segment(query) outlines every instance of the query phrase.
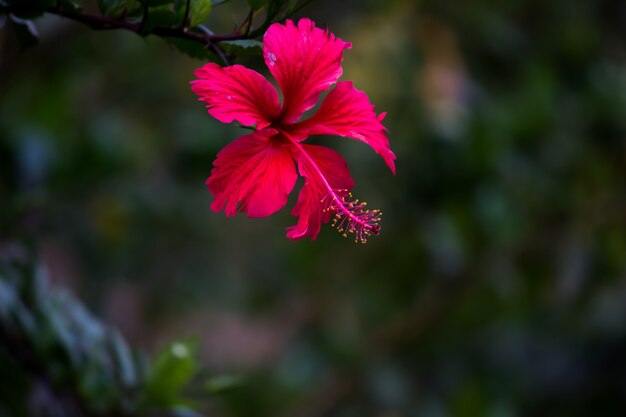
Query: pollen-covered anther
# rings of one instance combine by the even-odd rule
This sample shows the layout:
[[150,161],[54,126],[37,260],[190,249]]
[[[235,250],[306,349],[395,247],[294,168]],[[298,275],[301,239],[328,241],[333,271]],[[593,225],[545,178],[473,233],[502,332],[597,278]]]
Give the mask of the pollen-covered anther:
[[366,209],[367,203],[357,199],[351,200],[352,194],[345,190],[335,190],[335,197],[327,196],[325,200],[328,205],[325,210],[335,212],[332,224],[345,238],[354,233],[355,242],[366,243],[369,236],[379,234],[380,228],[379,223],[381,219],[381,212],[376,209],[372,210]]

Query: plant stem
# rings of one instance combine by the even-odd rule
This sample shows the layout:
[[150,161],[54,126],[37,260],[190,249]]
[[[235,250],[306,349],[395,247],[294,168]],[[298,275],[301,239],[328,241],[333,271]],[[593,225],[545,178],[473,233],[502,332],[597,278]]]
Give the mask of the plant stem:
[[228,65],[226,57],[219,47],[219,43],[223,41],[246,39],[251,37],[249,33],[233,33],[220,35],[203,32],[190,31],[186,25],[179,27],[156,27],[147,32],[144,29],[143,21],[135,23],[127,21],[122,19],[72,11],[64,10],[58,7],[52,7],[47,10],[48,13],[63,17],[83,24],[95,30],[111,30],[120,29],[130,31],[140,36],[154,35],[165,38],[173,38],[184,39],[200,43],[211,49],[224,60],[226,65]]

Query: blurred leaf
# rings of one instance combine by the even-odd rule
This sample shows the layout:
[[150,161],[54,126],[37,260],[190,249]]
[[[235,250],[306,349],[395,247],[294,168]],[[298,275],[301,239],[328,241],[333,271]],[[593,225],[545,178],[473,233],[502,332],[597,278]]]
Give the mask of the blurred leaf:
[[139,21],[143,18],[144,12],[144,7],[140,0],[136,0],[127,6],[126,10],[125,15],[127,19],[135,22]]
[[49,296],[47,270],[41,265],[37,265],[28,273],[32,274],[28,279],[24,281],[24,285],[29,295],[28,302],[36,305],[40,305],[46,301],[46,297]]
[[206,21],[210,14],[211,10],[211,0],[191,0],[190,24],[189,22],[190,27],[194,27]]
[[[127,388],[136,388],[138,379],[131,350],[118,333],[107,329],[98,321],[66,290],[48,288],[42,268],[31,265],[15,271],[15,276],[0,263],[0,334],[4,345],[8,346],[6,352],[14,356],[13,360],[24,368],[20,372],[26,376],[35,372],[37,377],[47,380],[45,389],[35,385],[32,389],[63,390],[73,402],[77,396],[84,403],[87,411],[93,411],[98,415],[109,415],[108,410],[125,410],[137,403],[139,397]],[[33,395],[27,390],[24,394],[24,402]],[[106,348],[105,342],[110,342],[111,349]],[[127,415],[117,412],[113,415]],[[70,415],[62,412],[58,415]]]
[[30,19],[41,16],[45,11],[49,7],[53,6],[55,0],[8,0],[8,4],[10,12],[12,15],[22,19]]
[[81,9],[81,5],[77,2],[70,0],[60,0],[58,4],[63,10],[73,12],[79,12]]
[[133,387],[137,385],[138,381],[138,376],[131,350],[126,342],[122,337],[119,332],[113,331],[110,338],[110,343],[113,350],[114,358],[119,368],[119,372],[122,384],[127,387]]
[[[205,21],[209,16],[211,12],[211,8],[212,4],[211,0],[190,0],[189,5],[190,5],[189,16],[189,26],[192,28],[197,26]],[[181,18],[181,22],[184,17],[187,5],[187,0],[176,0],[175,9]]]
[[179,13],[175,11],[168,5],[150,8],[146,21],[144,24],[144,31],[149,32],[157,27],[171,27],[180,26],[182,22],[183,16]]
[[256,40],[248,39],[247,40],[243,40],[225,41],[220,43],[220,46],[227,54],[232,55],[241,56],[243,55],[258,56],[262,55],[262,42]]
[[26,336],[34,339],[40,336],[40,328],[38,324],[32,314],[24,304],[21,300],[14,305],[13,316],[13,321],[9,324],[15,327],[16,331],[18,331]]
[[41,305],[42,313],[42,319],[45,324],[41,327],[45,327],[51,332],[50,337],[54,342],[62,347],[68,355],[73,367],[79,367],[82,356],[80,340],[77,334],[73,331],[70,321],[64,315],[62,309],[66,304],[55,303],[53,299],[52,302],[46,302]]
[[248,0],[248,3],[250,7],[254,10],[258,10],[267,5],[268,1],[269,0]]
[[4,278],[0,278],[0,319],[4,320],[8,320],[12,311],[15,309],[15,306],[18,302],[18,295],[14,286],[9,283],[10,282],[4,280]]
[[176,0],[149,0],[148,5],[149,3],[149,7],[156,7],[160,6],[169,5],[173,4]]
[[180,51],[184,53],[193,58],[200,59],[204,61],[208,61],[217,62],[219,59],[219,57],[208,49],[203,45],[198,42],[186,39],[176,38],[167,38],[167,41],[175,47]]
[[255,30],[251,33],[251,37],[259,36],[264,33],[277,16],[287,0],[266,0],[267,6],[267,10],[265,20],[262,25]]
[[314,0],[301,0],[303,1],[295,0],[290,0],[287,8],[286,17],[290,17],[291,16],[298,11],[306,6]]
[[0,14],[0,29],[3,29],[6,23],[7,19],[7,15],[5,14]]
[[182,404],[184,401],[181,396],[181,391],[194,375],[198,366],[196,358],[197,348],[198,350],[197,342],[191,341],[177,341],[167,346],[159,353],[155,359],[148,377],[146,391],[149,404],[165,406],[170,405]]
[[242,385],[243,381],[242,377],[238,375],[231,374],[229,375],[221,375],[213,377],[209,379],[205,382],[204,387],[210,394],[215,394],[232,389],[236,388]]
[[138,0],[98,0],[98,6],[101,13],[106,16],[119,16],[125,12],[137,7]]
[[116,381],[112,378],[110,370],[105,367],[106,365],[97,360],[86,362],[86,364],[80,370],[79,388],[81,396],[87,399],[89,404],[90,409],[94,410],[101,414],[105,413],[107,409],[114,408],[121,403],[121,395],[123,390],[115,384]]
[[37,44],[38,40],[38,34],[35,26],[32,21],[22,19],[18,17],[12,15],[11,19],[13,23],[12,26],[20,45],[20,50],[23,51]]
[[287,1],[288,0],[269,0],[268,10],[267,15],[267,19],[270,20],[274,19],[274,18],[278,13],[283,6]]
[[174,406],[172,407],[167,409],[168,415],[174,417],[203,417],[203,415],[199,413],[188,407],[182,406]]

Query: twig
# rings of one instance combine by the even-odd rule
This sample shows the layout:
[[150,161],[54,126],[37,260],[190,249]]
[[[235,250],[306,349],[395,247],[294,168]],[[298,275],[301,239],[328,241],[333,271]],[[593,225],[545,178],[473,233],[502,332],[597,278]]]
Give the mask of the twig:
[[224,41],[244,39],[250,38],[249,34],[233,32],[233,33],[220,35],[203,32],[190,31],[183,27],[171,28],[173,27],[156,27],[147,32],[143,31],[143,22],[136,23],[114,18],[84,13],[74,12],[61,9],[57,7],[52,7],[46,12],[79,22],[95,30],[108,30],[121,29],[130,31],[142,36],[152,35],[190,40],[209,46]]
[[122,29],[130,31],[142,36],[151,34],[163,37],[171,37],[191,40],[206,44],[213,43],[218,43],[222,41],[245,39],[249,36],[243,34],[235,33],[219,35],[215,34],[209,35],[204,33],[189,31],[185,31],[181,28],[157,27],[146,33],[141,31],[141,23],[135,23],[108,17],[90,14],[73,12],[54,7],[47,10],[48,13],[53,14],[73,20],[84,24],[95,30],[105,30]]
[[185,11],[183,21],[183,31],[187,32],[190,21],[190,4],[191,0],[186,0]]

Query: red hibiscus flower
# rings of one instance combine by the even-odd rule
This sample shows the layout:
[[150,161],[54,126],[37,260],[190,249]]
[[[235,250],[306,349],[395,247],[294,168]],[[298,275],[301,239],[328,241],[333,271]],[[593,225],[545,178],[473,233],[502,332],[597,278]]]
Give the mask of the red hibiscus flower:
[[297,179],[296,168],[305,181],[292,214],[299,217],[297,224],[288,228],[287,237],[294,240],[306,237],[315,240],[322,225],[334,217],[334,225],[346,236],[353,233],[356,241],[365,242],[368,236],[379,233],[380,211],[366,209],[366,203],[353,200],[349,192],[354,185],[345,161],[337,152],[326,147],[303,144],[304,140],[313,135],[334,135],[356,139],[371,146],[395,174],[395,154],[390,150],[383,123],[384,113],[377,116],[366,94],[354,88],[351,82],[339,82],[327,95],[314,115],[306,120],[299,120],[303,113],[315,106],[321,93],[336,83],[342,72],[341,64],[344,49],[351,48],[350,44],[319,28],[309,19],[301,19],[296,26],[290,19],[284,24],[272,24],[264,35],[263,51],[265,62],[282,91],[282,106],[275,87],[260,74],[240,65],[223,67],[211,62],[196,70],[196,80],[191,81],[192,89],[205,103],[209,114],[225,124],[235,120],[246,126],[255,126],[255,132],[239,137],[219,152],[207,184],[215,199],[211,207],[216,212],[224,209],[227,216],[234,216],[239,210],[254,218],[269,216],[284,207]]

